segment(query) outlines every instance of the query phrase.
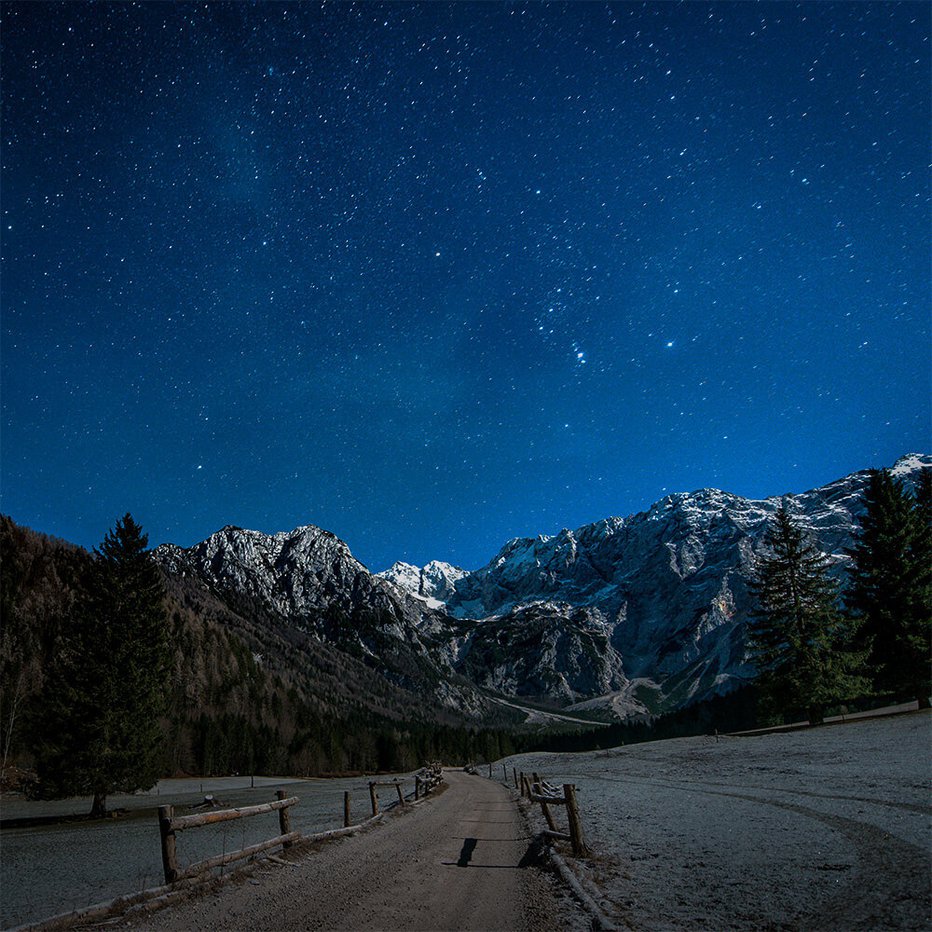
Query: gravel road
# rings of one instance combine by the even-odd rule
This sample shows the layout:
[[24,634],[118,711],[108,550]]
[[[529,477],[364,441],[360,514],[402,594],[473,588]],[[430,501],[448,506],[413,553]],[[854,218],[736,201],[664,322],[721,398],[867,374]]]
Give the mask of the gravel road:
[[587,927],[587,922],[551,876],[535,867],[529,853],[531,834],[510,793],[497,783],[456,771],[446,771],[447,789],[406,812],[395,811],[381,825],[307,853],[291,864],[266,863],[243,881],[220,888],[219,892],[186,900],[133,923],[133,928],[151,930],[276,930],[318,929],[339,930],[511,930],[515,932],[544,932]]

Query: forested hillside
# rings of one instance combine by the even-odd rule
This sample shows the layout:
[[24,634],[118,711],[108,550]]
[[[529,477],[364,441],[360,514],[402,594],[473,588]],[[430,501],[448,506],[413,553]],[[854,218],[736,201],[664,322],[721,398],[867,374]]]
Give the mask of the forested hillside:
[[[508,751],[497,734],[425,701],[416,692],[388,679],[366,662],[310,634],[283,624],[245,597],[221,597],[196,580],[164,573],[172,646],[170,709],[164,721],[164,773],[292,772],[312,775],[351,770],[406,769],[438,756],[450,761]],[[0,644],[0,698],[4,769],[14,762],[28,766],[31,761],[30,737],[44,700],[45,673],[70,615],[92,556],[82,549],[27,529],[0,517],[3,629]],[[372,622],[361,615],[321,618],[322,624],[359,626]]]

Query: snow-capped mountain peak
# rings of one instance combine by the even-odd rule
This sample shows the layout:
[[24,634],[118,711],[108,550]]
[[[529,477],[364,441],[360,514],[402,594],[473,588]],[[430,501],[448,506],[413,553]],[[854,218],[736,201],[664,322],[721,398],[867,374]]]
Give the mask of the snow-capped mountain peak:
[[421,568],[399,561],[388,569],[376,574],[380,578],[387,580],[402,590],[425,602],[430,608],[440,608],[453,596],[457,582],[468,575],[467,571],[442,561],[431,561]]
[[917,453],[909,453],[899,458],[894,464],[890,471],[893,476],[899,478],[910,477],[923,468],[932,466],[932,455]]
[[381,578],[388,580],[399,588],[414,594],[419,594],[420,588],[421,569],[411,564],[401,561],[396,561],[391,567],[376,574]]

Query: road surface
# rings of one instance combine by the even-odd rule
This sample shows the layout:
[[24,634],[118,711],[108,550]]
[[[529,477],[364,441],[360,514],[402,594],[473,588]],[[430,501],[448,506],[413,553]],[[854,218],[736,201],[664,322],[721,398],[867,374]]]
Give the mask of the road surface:
[[497,782],[455,771],[445,771],[448,789],[409,811],[389,816],[383,824],[341,841],[327,843],[290,864],[264,864],[245,880],[226,885],[216,893],[188,899],[132,923],[134,928],[150,930],[275,930],[321,929],[338,930],[509,930],[513,932],[550,932],[587,925],[550,875],[535,867],[529,852],[531,834],[510,793]]

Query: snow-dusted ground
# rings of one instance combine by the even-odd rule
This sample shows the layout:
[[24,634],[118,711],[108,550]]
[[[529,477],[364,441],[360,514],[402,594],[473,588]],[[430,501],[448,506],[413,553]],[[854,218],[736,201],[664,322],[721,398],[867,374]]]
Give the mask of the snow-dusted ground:
[[595,856],[576,865],[603,892],[602,905],[619,926],[645,930],[806,929],[932,929],[930,766],[932,716],[927,712],[754,737],[688,738],[580,754],[529,754],[505,759],[509,768],[538,773],[552,783],[576,783],[583,824]]
[[[252,789],[250,777],[162,780],[150,793],[109,798],[110,809],[126,808],[129,812],[121,818],[99,822],[67,822],[40,826],[4,829],[0,835],[0,928],[5,929],[164,883],[156,810],[159,805],[171,803],[181,815],[211,793],[227,808],[272,801],[277,787],[299,797],[299,804],[290,810],[292,829],[309,834],[342,826],[344,790],[350,790],[353,821],[361,821],[371,813],[367,778],[301,780],[257,777]],[[177,847],[180,866],[223,852],[237,849],[279,834],[278,813],[268,814],[184,831],[178,834]],[[90,798],[35,803],[10,794],[0,800],[3,819],[84,814],[90,811]],[[396,796],[393,788],[379,790],[384,806]],[[405,788],[413,790],[413,777]]]

